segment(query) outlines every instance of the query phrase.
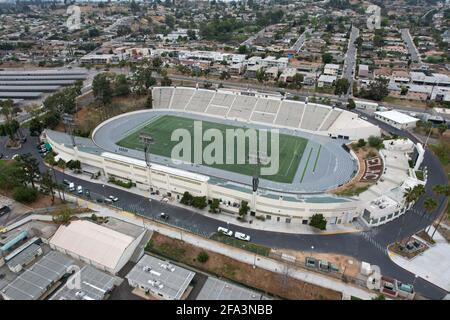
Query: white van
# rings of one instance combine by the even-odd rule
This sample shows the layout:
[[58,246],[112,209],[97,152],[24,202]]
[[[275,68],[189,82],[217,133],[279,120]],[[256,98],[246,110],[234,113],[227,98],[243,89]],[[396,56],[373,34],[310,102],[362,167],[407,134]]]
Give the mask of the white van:
[[224,234],[228,236],[232,236],[233,235],[233,231],[230,230],[226,228],[222,227],[218,227],[217,231],[220,233]]

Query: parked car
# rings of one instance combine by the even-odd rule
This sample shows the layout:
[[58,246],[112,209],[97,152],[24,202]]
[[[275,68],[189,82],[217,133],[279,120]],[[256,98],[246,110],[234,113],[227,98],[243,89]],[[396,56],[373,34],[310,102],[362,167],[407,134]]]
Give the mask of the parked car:
[[161,212],[160,214],[160,218],[164,220],[168,220],[169,219],[169,215],[165,214],[167,213]]
[[101,198],[97,198],[96,201],[96,202],[101,203],[105,202],[103,201],[105,200]]
[[11,210],[9,206],[5,205],[5,206],[0,207],[0,217],[10,212]]
[[233,235],[233,231],[230,230],[226,228],[222,227],[218,227],[217,231],[220,233],[224,234],[228,236],[232,236]]
[[82,186],[78,186],[77,189],[77,193],[79,194],[83,194],[83,190]]
[[243,233],[237,232],[236,231],[234,237],[241,240],[246,241],[250,241],[250,236]]
[[87,189],[85,189],[85,196],[90,198],[90,191]]
[[75,186],[73,182],[70,182],[69,185],[69,191],[73,192],[74,190],[75,192]]
[[104,202],[108,204],[112,204],[113,202],[113,200],[109,198],[105,198],[104,201]]
[[117,202],[119,199],[120,198],[110,195],[109,198],[111,200],[114,202]]
[[70,185],[70,181],[66,179],[63,179],[63,184],[68,185]]

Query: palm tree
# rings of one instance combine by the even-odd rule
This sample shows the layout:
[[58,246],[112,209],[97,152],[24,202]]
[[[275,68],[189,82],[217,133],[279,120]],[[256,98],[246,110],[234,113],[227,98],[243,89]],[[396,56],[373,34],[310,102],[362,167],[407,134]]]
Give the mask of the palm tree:
[[[443,196],[447,198],[447,199],[444,199],[443,202],[448,201],[449,196],[450,198],[450,185],[446,184],[441,184],[443,185],[437,185],[433,186],[433,192],[438,196]],[[446,210],[444,210],[441,215],[439,219],[436,227],[431,236],[432,240],[434,236],[436,231],[439,227],[446,213]],[[431,228],[432,224],[429,226],[429,230]]]
[[[411,187],[406,188],[403,197],[408,210],[409,208],[410,210],[411,205],[419,200],[425,193],[425,189],[424,185],[420,184],[419,184],[415,186],[411,188]],[[397,238],[401,237],[400,236],[403,225],[403,223],[402,223],[399,229],[398,235]],[[407,241],[407,242],[410,240],[411,236],[410,236]],[[404,220],[406,218],[403,218],[403,222]]]

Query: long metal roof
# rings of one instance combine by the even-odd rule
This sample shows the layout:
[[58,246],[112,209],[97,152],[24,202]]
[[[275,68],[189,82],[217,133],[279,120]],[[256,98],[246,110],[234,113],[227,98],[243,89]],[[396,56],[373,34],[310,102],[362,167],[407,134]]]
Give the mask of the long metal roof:
[[57,74],[53,75],[0,75],[0,81],[22,80],[82,80],[86,79],[86,75],[72,75]]
[[41,96],[42,94],[42,92],[0,92],[0,98],[20,98],[24,99],[29,98],[37,98]]
[[0,86],[26,86],[47,85],[70,85],[74,84],[76,80],[59,80],[55,79],[57,80],[28,80],[30,81],[24,80],[14,80],[0,81]]
[[84,70],[74,70],[69,69],[65,70],[10,70],[0,71],[0,76],[23,76],[44,75],[86,75],[87,72]]
[[68,269],[74,262],[72,259],[56,251],[51,251],[31,267],[27,269],[4,288],[1,291],[6,298],[12,300],[37,300],[47,291],[50,286],[60,279],[69,271]]
[[115,281],[115,277],[99,270],[89,265],[82,268],[77,274],[80,278],[81,287],[72,289],[67,286],[67,283],[56,292],[49,300],[100,300],[104,299],[105,295],[113,289]]
[[0,92],[47,92],[56,91],[62,87],[53,85],[49,86],[41,86],[43,85],[35,86],[4,86],[0,85]]

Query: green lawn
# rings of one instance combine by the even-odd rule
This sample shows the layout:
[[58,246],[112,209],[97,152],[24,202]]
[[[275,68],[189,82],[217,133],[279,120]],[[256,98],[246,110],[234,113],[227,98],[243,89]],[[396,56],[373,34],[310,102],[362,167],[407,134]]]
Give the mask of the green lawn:
[[[193,138],[194,119],[166,115],[155,119],[151,122],[140,127],[131,132],[116,144],[122,147],[130,149],[143,150],[144,146],[139,140],[139,133],[145,133],[151,135],[154,140],[150,147],[151,154],[162,156],[170,158],[173,147],[179,143],[178,141],[171,141],[172,132],[176,129],[181,128],[187,129]],[[262,178],[278,182],[287,183],[291,183],[298,167],[308,140],[298,137],[282,134],[279,135],[279,169],[276,175],[262,176]],[[207,166],[251,176],[255,173],[255,166],[247,162],[246,164],[218,164],[214,163]],[[236,129],[240,127],[205,121],[202,121],[203,132],[211,128],[219,129],[222,133],[225,141],[225,129]],[[270,132],[268,136],[267,154],[271,155],[270,138]],[[210,144],[210,142],[203,142],[203,149]],[[224,148],[224,163],[226,158],[226,149]],[[246,143],[246,153],[248,156],[248,143]],[[236,159],[236,140],[235,142],[235,161]],[[194,146],[192,146],[192,153],[191,160],[193,157],[193,150]],[[246,155],[245,159],[249,159]]]

